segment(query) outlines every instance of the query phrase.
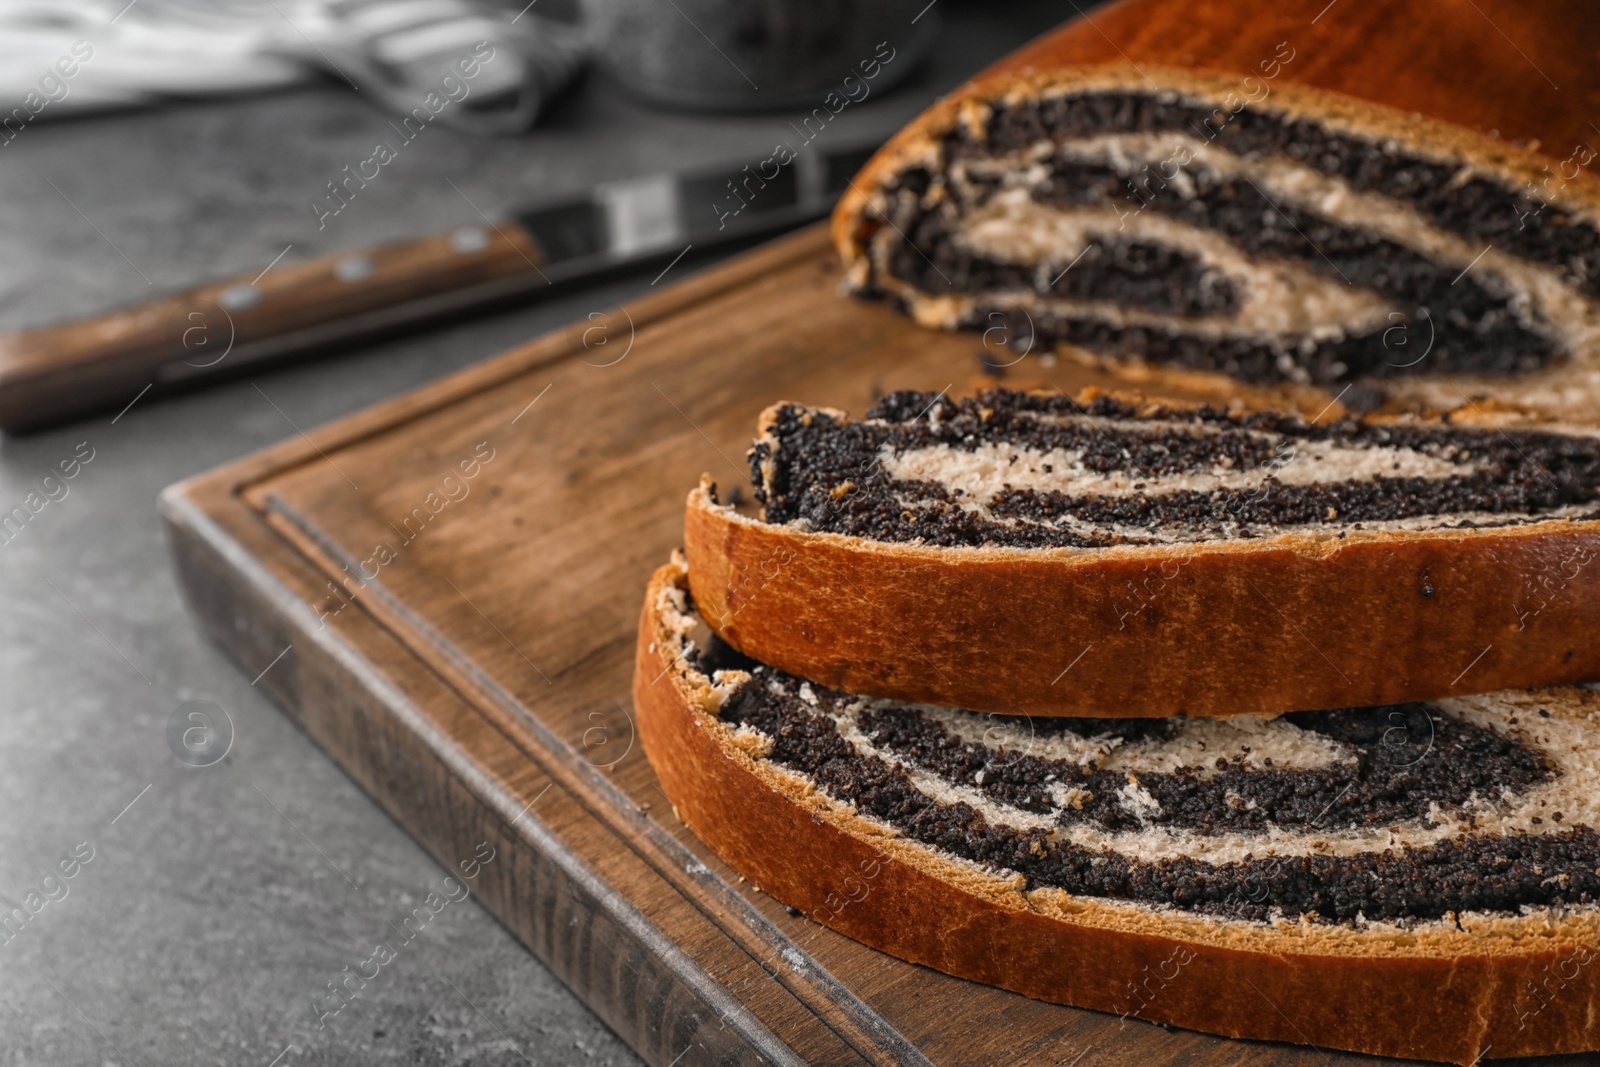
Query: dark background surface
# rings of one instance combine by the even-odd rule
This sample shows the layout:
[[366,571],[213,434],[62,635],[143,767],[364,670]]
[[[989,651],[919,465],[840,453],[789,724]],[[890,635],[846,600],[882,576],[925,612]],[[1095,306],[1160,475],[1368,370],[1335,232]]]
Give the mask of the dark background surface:
[[[177,594],[155,501],[163,486],[430,381],[644,291],[660,267],[546,302],[238,381],[31,437],[0,440],[0,511],[8,511],[85,442],[95,458],[0,554],[0,896],[18,902],[75,846],[90,841],[95,857],[0,953],[0,1064],[633,1063],[633,1055],[475,902],[450,906],[342,1013],[319,1031],[311,1002],[444,879],[445,873],[201,637]],[[389,118],[337,86],[30,127],[0,153],[0,331],[70,319],[227,275],[254,276],[290,244],[287,261],[442,231],[607,179],[767,156],[794,114],[707,117],[651,110],[593,76],[557,103],[534,133],[490,142],[431,127],[320,233],[310,205],[342,166],[364,159]],[[901,86],[842,112],[826,134],[839,142],[888,133],[961,78],[1074,12],[1072,5],[945,2],[945,31],[930,60]],[[213,701],[228,713],[236,735],[228,757],[205,769],[181,765],[167,745],[168,718],[187,700]],[[669,281],[708,264],[691,252]]]

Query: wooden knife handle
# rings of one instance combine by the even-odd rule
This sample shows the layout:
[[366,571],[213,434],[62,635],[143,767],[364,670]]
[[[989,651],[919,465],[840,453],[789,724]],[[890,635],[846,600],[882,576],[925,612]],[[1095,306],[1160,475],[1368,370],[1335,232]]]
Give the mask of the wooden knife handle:
[[448,234],[303,262],[277,264],[255,279],[242,278],[197,288],[91,319],[0,336],[0,431],[32,430],[74,416],[124,407],[143,391],[164,392],[194,380],[237,373],[246,364],[297,353],[423,317],[417,312],[447,307],[455,294],[522,277],[537,284],[542,260],[534,240],[518,225],[503,222],[494,226],[460,228]]

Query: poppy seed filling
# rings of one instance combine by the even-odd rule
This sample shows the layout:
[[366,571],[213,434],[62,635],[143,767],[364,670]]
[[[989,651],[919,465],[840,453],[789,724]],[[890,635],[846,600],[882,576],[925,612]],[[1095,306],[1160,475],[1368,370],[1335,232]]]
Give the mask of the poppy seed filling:
[[1595,518],[1600,487],[1600,438],[1586,433],[1459,427],[1443,421],[1367,422],[1350,418],[1317,424],[1292,415],[1158,407],[1141,409],[1103,395],[1083,407],[1070,397],[993,390],[959,400],[917,391],[890,394],[858,421],[795,405],[782,406],[749,457],[766,522],[877,540],[942,546],[1076,547],[1197,542],[1303,532],[1338,534],[1351,529],[1458,529]]
[[[989,329],[1001,324],[1014,348],[1060,340],[1095,351],[1228,373],[1249,380],[1314,382],[1434,373],[1523,374],[1561,362],[1600,327],[1600,233],[1593,223],[1553,206],[1533,212],[1509,180],[1456,163],[1425,158],[1405,147],[1264,109],[1245,109],[1215,129],[1213,106],[1166,92],[1082,91],[990,107],[979,125],[960,124],[935,144],[936,159],[911,165],[884,180],[865,218],[888,220],[868,242],[873,274],[863,291],[882,294],[948,326]],[[1487,246],[1498,253],[1480,266],[1473,256]]]
[[1497,707],[1488,697],[1471,706],[1413,704],[1297,714],[1274,720],[1030,720],[887,702],[818,687],[749,660],[714,637],[687,655],[688,666],[725,692],[718,718],[728,729],[763,739],[764,760],[807,781],[841,805],[951,859],[1067,893],[1244,920],[1298,919],[1343,924],[1419,922],[1475,913],[1516,914],[1527,908],[1586,906],[1600,899],[1600,839],[1579,810],[1558,811],[1548,805],[1574,797],[1552,755],[1520,732],[1519,713],[1547,729],[1554,725],[1545,709]]

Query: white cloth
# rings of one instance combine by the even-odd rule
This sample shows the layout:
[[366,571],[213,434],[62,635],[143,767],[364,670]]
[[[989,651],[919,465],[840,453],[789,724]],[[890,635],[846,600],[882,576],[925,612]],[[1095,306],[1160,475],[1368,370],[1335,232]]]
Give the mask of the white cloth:
[[0,117],[21,106],[30,121],[150,103],[166,97],[249,92],[303,82],[322,74],[349,85],[393,112],[409,112],[433,92],[449,98],[436,114],[439,121],[483,133],[515,132],[529,127],[546,101],[575,75],[586,55],[580,34],[573,28],[475,0],[131,0],[0,0]]

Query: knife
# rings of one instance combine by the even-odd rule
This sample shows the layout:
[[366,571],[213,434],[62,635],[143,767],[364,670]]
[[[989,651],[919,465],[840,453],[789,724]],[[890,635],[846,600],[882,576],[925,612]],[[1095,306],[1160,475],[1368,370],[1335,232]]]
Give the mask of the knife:
[[86,320],[0,335],[0,431],[29,431],[237,373],[492,305],[515,303],[627,268],[679,258],[692,247],[703,249],[786,230],[824,215],[877,146],[856,143],[825,152],[809,146],[735,168],[654,175],[596,185],[587,195],[511,212],[508,217],[426,238],[270,267],[259,276],[217,282]]

